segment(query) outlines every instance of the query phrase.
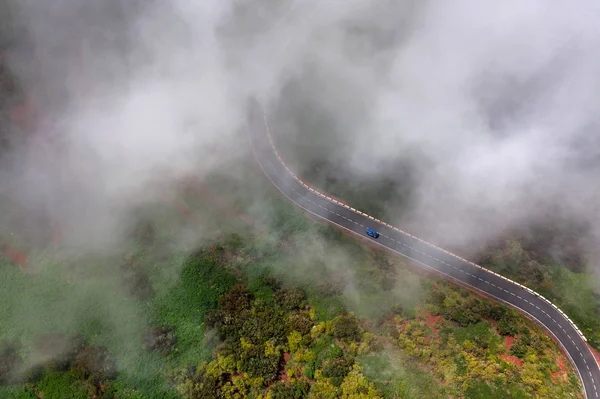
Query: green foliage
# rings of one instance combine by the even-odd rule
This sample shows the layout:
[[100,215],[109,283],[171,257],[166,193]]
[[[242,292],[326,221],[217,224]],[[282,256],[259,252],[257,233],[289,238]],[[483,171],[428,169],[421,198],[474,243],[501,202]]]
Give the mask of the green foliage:
[[303,373],[304,371],[304,376],[307,378],[312,379],[314,378],[315,368],[315,363],[313,362],[309,362],[305,367]]
[[341,282],[337,280],[330,279],[326,279],[318,282],[316,286],[318,295],[324,297],[333,297],[341,295],[343,292],[343,286]]
[[266,386],[277,377],[280,359],[281,358],[280,354],[270,355],[265,355],[263,347],[257,346],[253,346],[251,349],[241,355],[240,360],[240,370],[249,374],[250,378],[262,378]]
[[38,391],[44,392],[44,398],[55,398],[86,399],[91,397],[90,386],[83,381],[76,378],[73,374],[67,373],[61,373],[56,371],[52,371],[45,374],[44,378],[39,383],[37,386]]
[[299,332],[303,336],[309,334],[314,324],[309,315],[305,313],[301,313],[292,313],[287,316],[285,324],[287,333],[294,331]]
[[[597,315],[600,304],[600,296],[595,294],[594,282],[596,278],[582,269],[584,263],[581,256],[577,257],[572,254],[566,257],[574,261],[569,263],[562,255],[547,251],[550,247],[534,243],[529,240],[522,240],[528,248],[524,249],[519,241],[514,239],[505,242],[500,248],[494,249],[482,255],[480,264],[519,282],[533,289],[551,300],[569,316],[579,327],[585,335],[592,346],[600,350],[600,319]],[[548,238],[548,234],[553,235],[558,233],[558,228],[551,232],[545,231],[542,235]],[[569,248],[577,248],[576,245]]]
[[518,332],[518,328],[517,319],[512,312],[508,312],[498,321],[497,326],[498,331],[501,335],[510,336],[515,336]]
[[178,391],[186,398],[201,399],[209,399],[222,397],[222,390],[225,385],[228,384],[226,373],[215,374],[207,372],[207,364],[203,363],[198,369],[195,374],[188,373],[188,375],[179,377],[179,383],[177,386]]
[[528,346],[522,338],[515,340],[512,345],[510,350],[512,354],[522,359],[524,358],[527,353],[528,349]]
[[[268,392],[273,397],[355,398],[377,397],[371,382],[387,397],[420,398],[461,397],[471,381],[481,380],[494,391],[508,393],[505,397],[519,397],[519,389],[524,383],[514,371],[496,368],[501,361],[492,352],[501,340],[483,317],[500,322],[505,319],[506,309],[475,298],[466,290],[450,289],[443,282],[438,294],[431,294],[431,313],[444,315],[438,326],[438,333],[446,340],[439,340],[423,321],[412,323],[421,311],[419,280],[428,280],[404,270],[401,279],[394,281],[395,269],[386,257],[379,258],[336,231],[328,231],[327,239],[358,261],[345,264],[357,278],[360,302],[342,296],[345,280],[318,271],[326,268],[317,258],[309,269],[297,260],[298,233],[312,231],[313,225],[287,205],[275,199],[274,208],[282,210],[276,221],[283,233],[255,244],[247,241],[206,248],[186,260],[180,279],[162,287],[156,283],[157,267],[151,272],[154,296],[149,307],[153,316],[150,325],[173,327],[146,336],[143,343],[149,349],[171,354],[164,363],[166,371],[175,366],[179,373],[172,378],[181,395],[192,398],[255,398],[266,392],[266,386],[275,381]],[[376,332],[385,344],[385,353],[374,355],[357,317],[347,315],[350,309],[362,319],[381,317],[398,302],[404,306],[399,323],[383,316]],[[204,330],[202,323],[205,319],[207,326],[215,329],[222,343],[215,342],[217,358],[205,363],[199,361],[210,354],[210,348],[201,348]],[[152,397],[133,391],[122,378],[118,381],[119,397]],[[395,330],[391,336],[401,335],[407,345],[401,352],[394,348],[396,341],[386,339],[390,323]],[[284,279],[266,276],[261,270],[274,269],[283,262],[286,266]],[[284,367],[283,351],[290,382],[277,381]],[[547,346],[534,331],[530,338],[531,345]],[[499,376],[509,381],[510,389],[501,388],[493,380]],[[519,317],[515,317],[516,333],[526,340]],[[380,362],[364,360],[389,355],[399,358]],[[353,370],[353,357],[362,354],[358,362],[365,370]],[[102,363],[102,356],[88,356],[89,364]],[[536,369],[527,375],[534,382],[538,377]],[[407,324],[412,326],[409,334],[402,330]],[[393,284],[399,288],[385,293]],[[272,241],[284,244],[279,247],[272,245]],[[237,259],[243,259],[238,270]],[[434,291],[426,287],[424,294]]]
[[500,343],[501,340],[493,330],[489,322],[485,321],[482,321],[464,328],[454,330],[454,336],[458,344],[468,340],[476,345],[479,349],[489,349]]
[[184,266],[181,273],[181,290],[170,293],[179,296],[188,301],[187,302],[188,307],[199,310],[195,312],[199,316],[208,310],[217,306],[219,297],[226,292],[233,286],[236,280],[234,276],[226,269],[219,264],[219,257],[218,250],[214,248],[211,250],[204,250],[200,251],[187,262]]
[[483,381],[472,381],[474,382],[469,384],[465,391],[465,399],[504,399],[509,397],[511,398],[525,398],[525,393],[521,391],[514,392],[510,393],[494,384],[489,384]]
[[174,350],[176,345],[176,336],[172,327],[162,326],[154,326],[145,332],[144,343],[145,348],[150,351],[158,351],[161,355],[166,356]]
[[466,357],[464,353],[460,353],[454,357],[454,361],[456,365],[456,371],[457,375],[461,376],[465,376],[466,375],[468,370],[467,367],[468,365]]
[[493,303],[489,301],[483,301],[482,310],[482,315],[487,318],[497,321],[501,320],[506,314],[508,310],[505,306]]
[[521,340],[523,341],[525,345],[531,345],[531,341],[532,337],[531,335],[531,331],[527,326],[523,325],[520,330],[519,332],[521,336]]
[[295,310],[300,308],[304,305],[306,297],[305,293],[300,289],[296,287],[292,287],[290,288],[284,288],[278,289],[275,293],[274,297],[276,302],[282,307],[287,310]]
[[106,380],[115,378],[117,374],[116,364],[114,360],[109,354],[107,348],[102,346],[85,346],[77,355],[72,366],[73,370],[80,376],[85,379],[100,383]]
[[362,367],[364,375],[382,392],[384,397],[389,398],[411,398],[415,399],[426,398],[445,399],[449,396],[443,393],[443,388],[431,373],[424,371],[421,365],[412,360],[405,358],[399,353],[388,350],[370,354],[358,358],[358,362]]
[[468,326],[477,322],[479,319],[476,314],[469,309],[461,307],[457,307],[455,308],[449,308],[445,314],[450,320],[457,322],[459,326],[464,327]]
[[288,383],[281,381],[279,381],[272,386],[267,397],[269,399],[299,399],[306,398],[310,389],[310,385],[307,381],[303,380],[298,380],[293,383]]
[[327,359],[323,365],[322,371],[322,375],[327,378],[331,378],[331,383],[338,388],[341,384],[345,376],[351,371],[355,361],[353,358],[337,357],[339,358],[333,358]]
[[359,324],[357,319],[352,315],[340,315],[331,320],[331,330],[334,337],[338,339],[342,339],[350,341],[359,341],[362,334],[362,330]]
[[0,386],[0,397],[4,398],[21,399],[39,399],[39,397],[34,391],[34,390],[29,387],[22,385],[16,386],[6,387]]
[[182,269],[180,282],[168,285],[152,299],[155,316],[152,324],[172,326],[177,344],[176,351],[182,362],[192,361],[187,359],[202,357],[203,349],[197,344],[201,341],[203,334],[203,321],[208,311],[218,307],[220,296],[229,291],[236,283],[236,278],[225,268],[219,262],[219,254],[216,248],[209,248],[186,258]]

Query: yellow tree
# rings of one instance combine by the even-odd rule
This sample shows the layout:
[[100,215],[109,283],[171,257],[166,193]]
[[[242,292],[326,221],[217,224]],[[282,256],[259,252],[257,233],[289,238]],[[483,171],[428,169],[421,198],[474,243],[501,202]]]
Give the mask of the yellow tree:
[[344,379],[341,385],[342,393],[341,399],[384,399],[381,395],[362,373],[359,365],[355,364],[352,370]]

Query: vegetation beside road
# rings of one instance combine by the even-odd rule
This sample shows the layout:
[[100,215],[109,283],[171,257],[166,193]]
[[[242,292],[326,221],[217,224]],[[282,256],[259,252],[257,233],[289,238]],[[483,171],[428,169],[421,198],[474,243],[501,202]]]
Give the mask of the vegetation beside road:
[[[473,255],[473,260],[483,266],[529,287],[552,301],[572,319],[584,334],[593,348],[600,351],[600,295],[598,291],[598,277],[585,266],[588,261],[583,250],[578,244],[578,240],[585,234],[585,229],[570,220],[554,220],[550,215],[544,223],[528,227],[528,233],[515,231],[499,239],[496,244]],[[385,218],[385,208],[402,209],[410,195],[410,168],[399,168],[402,183],[380,180],[376,182],[362,182],[354,177],[343,176],[331,160],[315,163],[309,158],[295,159],[296,149],[306,145],[306,138],[297,139],[284,135],[277,138],[277,144],[284,158],[293,160],[292,170],[304,170],[303,180],[357,208],[379,218]],[[470,248],[463,248],[464,251],[477,252]]]
[[540,252],[525,248],[519,240],[510,238],[496,248],[491,249],[480,255],[480,264],[505,276],[519,282],[536,291],[550,300],[566,313],[580,329],[594,348],[600,351],[600,295],[596,293],[594,284],[597,278],[583,268],[577,270],[549,256],[539,256]]
[[[506,308],[433,277],[421,275],[402,261],[366,248],[336,230],[310,221],[288,202],[274,195],[252,159],[243,161],[239,170],[227,170],[232,177],[214,175],[205,182],[218,193],[215,201],[206,191],[182,193],[184,215],[163,204],[153,204],[142,210],[139,224],[117,253],[74,258],[48,249],[36,249],[28,235],[12,234],[15,220],[24,220],[22,213],[3,212],[0,239],[28,251],[28,261],[35,274],[29,276],[14,266],[14,257],[0,260],[0,397],[29,398],[273,398],[506,398],[582,397],[580,386],[564,356],[539,328]],[[24,94],[7,69],[0,66],[0,148],[25,138],[28,123],[15,130],[8,122],[29,122]],[[365,188],[387,202],[395,199],[386,193],[389,182],[348,186],[342,178],[328,180],[334,194],[378,217],[384,210],[364,196]],[[3,211],[18,206],[0,201]],[[592,306],[581,317],[591,317]]]
[[[5,288],[1,292],[16,298],[2,298],[10,314],[43,304],[31,301],[37,291],[41,302],[63,304],[76,299],[89,322],[70,324],[68,319],[54,319],[60,312],[60,306],[47,308],[49,321],[24,326],[26,335],[17,324],[2,324],[2,338],[23,338],[18,361],[28,363],[37,337],[54,331],[66,342],[77,332],[95,348],[106,347],[106,359],[112,359],[115,373],[78,375],[74,360],[59,370],[43,363],[35,379],[25,375],[0,390],[0,394],[28,398],[38,394],[83,397],[94,393],[100,397],[275,398],[371,397],[394,398],[479,398],[582,397],[580,385],[564,356],[538,327],[509,310],[436,278],[422,275],[402,260],[367,248],[331,227],[310,221],[290,204],[273,194],[255,178],[260,173],[247,168],[248,178],[238,185],[222,176],[209,180],[224,198],[235,198],[238,211],[209,216],[217,211],[206,196],[199,198],[191,192],[184,199],[193,213],[210,231],[212,223],[230,226],[196,251],[169,251],[169,223],[178,218],[176,211],[166,210],[145,213],[147,219],[135,232],[135,240],[121,256],[74,268],[57,261],[50,267],[36,264],[36,280],[5,264],[0,270]],[[258,185],[273,213],[254,212],[255,204],[237,192],[245,190],[244,184]],[[101,295],[95,302],[91,286],[103,291],[113,285],[120,287],[111,294],[112,305]],[[98,284],[93,270],[107,271],[111,266],[115,279]],[[240,226],[239,211],[254,219],[254,229]],[[31,257],[33,262],[49,262],[41,255]],[[13,350],[2,361],[17,361]],[[108,309],[122,309],[118,320]],[[246,231],[243,236],[226,231]],[[255,229],[263,224],[271,229]]]

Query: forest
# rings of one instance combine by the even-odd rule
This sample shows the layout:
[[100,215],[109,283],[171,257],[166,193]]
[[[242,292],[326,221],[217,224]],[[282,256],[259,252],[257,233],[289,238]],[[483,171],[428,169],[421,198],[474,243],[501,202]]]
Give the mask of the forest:
[[[140,221],[132,231],[132,246],[113,270],[123,290],[113,299],[118,306],[130,306],[143,312],[141,323],[133,317],[126,341],[119,338],[118,319],[109,322],[98,304],[89,302],[90,293],[64,283],[73,269],[66,266],[57,276],[55,269],[46,281],[35,280],[5,261],[2,267],[3,295],[32,295],[32,290],[45,293],[41,301],[63,300],[62,296],[85,301],[92,315],[76,331],[48,323],[36,326],[41,332],[3,341],[0,394],[19,398],[52,397],[143,398],[147,397],[220,398],[497,398],[531,398],[582,397],[581,386],[568,361],[543,330],[514,311],[422,272],[402,260],[364,246],[331,228],[309,221],[282,200],[275,197],[270,199],[286,223],[275,240],[264,236],[228,234],[192,253],[178,252],[165,256],[161,233],[150,220]],[[341,269],[333,270],[313,261],[306,265],[299,254],[310,246],[299,238],[302,231],[320,232],[329,245],[351,253],[351,261],[344,265],[354,278]],[[2,326],[3,337],[14,337],[15,326]],[[177,279],[167,277],[169,270],[179,270]],[[59,285],[70,292],[57,293]],[[237,223],[239,216],[225,215]],[[165,210],[173,218],[177,210]],[[197,212],[207,211],[206,203]]]
[[[216,175],[177,194],[177,203],[153,203],[144,208],[118,254],[71,257],[53,249],[34,246],[36,233],[6,221],[25,220],[24,210],[2,196],[0,284],[0,398],[222,398],[226,399],[351,398],[583,398],[580,383],[564,354],[540,327],[512,310],[427,273],[402,260],[366,246],[336,230],[311,220],[274,192],[249,154],[234,172]],[[527,285],[556,302],[582,329],[596,349],[600,348],[599,297],[594,293],[575,247],[566,258],[553,258],[539,241],[530,241],[516,233],[476,256],[481,264]],[[11,43],[4,33],[0,51],[0,134],[4,151],[27,134],[31,108],[12,73],[2,62],[3,49]],[[337,180],[323,188],[367,211],[383,212],[348,182]],[[212,240],[203,240],[193,248],[177,246],[181,237],[174,233],[183,229],[219,231]],[[255,209],[258,201],[270,212]],[[384,190],[388,182],[369,188]]]

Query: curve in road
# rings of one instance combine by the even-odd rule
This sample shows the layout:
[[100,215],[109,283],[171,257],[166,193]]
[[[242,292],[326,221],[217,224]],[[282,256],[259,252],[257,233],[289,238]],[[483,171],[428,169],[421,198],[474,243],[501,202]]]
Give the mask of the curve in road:
[[[528,288],[449,252],[355,209],[313,189],[300,180],[287,166],[282,160],[273,143],[265,115],[258,101],[250,100],[248,106],[248,130],[253,151],[257,160],[266,176],[280,192],[297,206],[314,215],[407,258],[421,266],[435,271],[458,283],[483,293],[515,308],[535,321],[549,331],[560,344],[577,371],[583,386],[586,398],[599,398],[600,367],[587,344],[586,338],[572,321],[557,307],[545,298]],[[368,226],[380,233],[380,239],[372,239],[364,234]]]

